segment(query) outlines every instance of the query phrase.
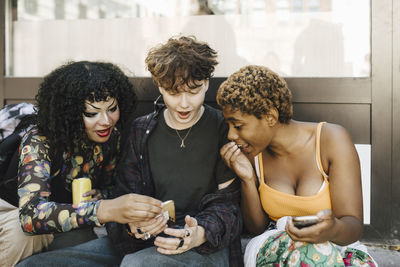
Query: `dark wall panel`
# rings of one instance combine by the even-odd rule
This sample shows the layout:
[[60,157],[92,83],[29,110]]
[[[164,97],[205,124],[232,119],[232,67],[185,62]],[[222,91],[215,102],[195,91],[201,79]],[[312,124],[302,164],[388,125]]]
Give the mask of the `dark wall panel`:
[[[294,119],[308,121],[326,121],[339,124],[345,127],[350,133],[355,143],[362,144],[371,144],[371,106],[368,102],[370,98],[370,92],[369,88],[364,88],[365,82],[362,78],[351,80],[360,86],[360,90],[348,90],[348,95],[342,91],[335,91],[330,84],[335,82],[330,79],[326,79],[325,84],[321,79],[303,78],[299,79],[291,78],[287,78],[288,83],[293,92],[294,110]],[[6,83],[10,83],[6,93],[6,104],[28,101],[32,102],[42,78],[22,78],[17,80],[6,79]],[[147,78],[131,78],[137,93],[139,101],[135,116],[143,115],[152,112],[154,100],[160,95],[157,88],[152,79]],[[211,78],[209,89],[206,95],[206,103],[217,108],[215,97],[219,86],[226,78]],[[345,88],[349,81],[345,79],[340,82]],[[362,100],[355,101],[357,97]],[[359,97],[365,92],[364,97]],[[347,101],[345,96],[348,96]]]
[[316,122],[325,121],[332,123],[340,124],[348,130],[355,144],[371,144],[371,128],[370,104],[329,104],[299,103],[294,103],[294,119],[304,121],[312,121]]

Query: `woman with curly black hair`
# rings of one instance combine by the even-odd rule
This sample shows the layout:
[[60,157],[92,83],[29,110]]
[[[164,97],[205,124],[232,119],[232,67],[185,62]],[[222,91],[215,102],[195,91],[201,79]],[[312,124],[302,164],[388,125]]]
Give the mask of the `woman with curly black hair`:
[[[136,96],[127,76],[116,66],[110,63],[81,61],[69,63],[58,68],[45,77],[36,97],[38,111],[35,125],[23,136],[20,147],[20,158],[18,174],[19,216],[20,227],[18,221],[18,209],[13,210],[8,216],[14,226],[8,233],[0,236],[6,253],[0,253],[7,256],[6,262],[13,266],[21,259],[40,251],[45,247],[50,250],[82,243],[97,238],[91,229],[109,221],[125,223],[137,216],[138,209],[134,207],[143,197],[138,198],[133,195],[127,195],[111,200],[104,200],[111,195],[114,184],[114,174],[120,151],[120,133],[124,128],[133,112],[136,104]],[[72,205],[72,181],[83,177],[89,178],[93,188],[82,196],[91,197],[88,201]],[[154,213],[161,213],[161,203],[146,198],[147,203],[153,204]],[[21,230],[21,226],[23,231],[34,236],[25,236]]]
[[85,139],[85,119],[90,117],[85,112],[88,102],[95,102],[106,101],[112,98],[116,100],[115,104],[119,111],[120,119],[115,121],[117,129],[122,129],[136,106],[136,98],[133,87],[128,78],[118,67],[110,63],[81,61],[67,64],[58,68],[45,77],[36,97],[38,112],[38,127],[40,134],[46,136],[50,145],[56,147],[60,150],[71,148],[71,144],[77,141]]

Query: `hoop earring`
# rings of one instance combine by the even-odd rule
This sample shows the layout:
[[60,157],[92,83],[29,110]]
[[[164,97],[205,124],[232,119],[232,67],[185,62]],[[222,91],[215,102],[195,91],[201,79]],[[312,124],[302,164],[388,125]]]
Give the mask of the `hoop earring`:
[[157,103],[162,96],[161,94],[160,94],[153,103],[155,107],[157,104]]
[[161,109],[162,105],[163,104],[159,104],[158,102],[162,96],[161,93],[153,103],[153,107],[155,112],[157,112]]

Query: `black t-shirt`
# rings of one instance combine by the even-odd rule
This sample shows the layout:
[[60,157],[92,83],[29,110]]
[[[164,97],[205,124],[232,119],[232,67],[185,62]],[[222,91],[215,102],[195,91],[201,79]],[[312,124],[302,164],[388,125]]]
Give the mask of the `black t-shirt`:
[[[234,173],[224,163],[219,153],[220,148],[228,142],[227,135],[228,128],[224,121],[221,112],[209,106],[205,105],[205,109],[203,114],[199,121],[193,126],[185,140],[185,147],[180,147],[181,141],[175,130],[167,125],[162,112],[161,112],[158,123],[150,135],[148,142],[150,165],[151,172],[155,187],[155,197],[163,201],[170,200],[174,200],[175,204],[177,225],[184,225],[184,218],[187,214],[193,216],[199,212],[198,208],[201,198],[206,194],[213,192],[217,189],[218,184],[225,182],[235,177]],[[178,132],[183,139],[190,128]]]

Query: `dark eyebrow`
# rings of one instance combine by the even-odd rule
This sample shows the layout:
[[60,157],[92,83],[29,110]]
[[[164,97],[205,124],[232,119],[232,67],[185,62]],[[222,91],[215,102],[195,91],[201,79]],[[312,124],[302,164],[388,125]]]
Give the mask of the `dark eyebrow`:
[[227,121],[236,122],[241,122],[241,120],[239,120],[233,117],[229,117],[224,119]]
[[[97,107],[88,102],[86,102],[86,103],[95,109],[101,109]],[[115,101],[115,97],[113,100],[113,102],[107,107],[109,108],[114,105]]]
[[109,108],[114,105],[115,101],[115,98],[113,98],[113,102],[110,104],[108,108]]
[[95,109],[101,109],[97,107],[88,102],[86,103]]

